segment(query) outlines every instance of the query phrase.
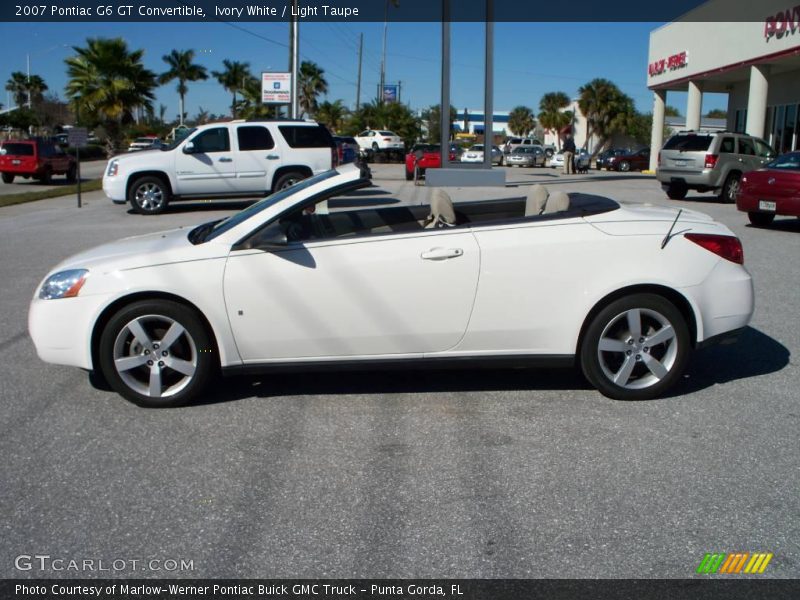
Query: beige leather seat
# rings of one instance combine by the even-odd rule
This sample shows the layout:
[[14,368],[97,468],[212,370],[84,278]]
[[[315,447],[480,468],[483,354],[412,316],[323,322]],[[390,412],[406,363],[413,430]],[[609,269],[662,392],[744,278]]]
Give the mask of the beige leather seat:
[[548,189],[540,183],[532,186],[529,190],[526,198],[525,211],[525,217],[539,215],[544,211],[548,199],[549,193]]
[[442,188],[433,188],[430,200],[431,214],[425,219],[425,228],[450,227],[456,225],[456,217],[453,203],[449,195]]
[[570,204],[569,197],[564,191],[556,191],[548,197],[545,208],[542,214],[549,214],[559,212],[568,211]]

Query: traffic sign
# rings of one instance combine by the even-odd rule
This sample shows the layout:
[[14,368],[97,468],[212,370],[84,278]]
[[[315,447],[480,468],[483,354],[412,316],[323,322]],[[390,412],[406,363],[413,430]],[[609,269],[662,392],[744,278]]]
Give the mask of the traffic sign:
[[88,138],[88,133],[87,128],[83,127],[74,127],[68,130],[68,142],[69,146],[74,147],[82,147],[86,146]]
[[291,101],[291,73],[287,72],[262,72],[262,103],[267,104],[289,104]]

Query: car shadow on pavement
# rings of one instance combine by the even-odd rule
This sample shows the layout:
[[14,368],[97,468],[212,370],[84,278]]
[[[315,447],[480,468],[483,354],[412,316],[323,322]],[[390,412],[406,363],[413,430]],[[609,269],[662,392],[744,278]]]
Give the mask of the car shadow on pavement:
[[313,373],[277,373],[260,376],[242,376],[220,379],[214,389],[197,400],[193,406],[223,403],[255,397],[260,398],[311,395],[426,393],[557,390],[571,391],[592,389],[576,368],[549,369],[501,369],[493,368],[462,370],[420,369],[403,369],[397,368],[378,371],[325,371]]
[[781,218],[779,215],[773,223],[766,227],[760,227],[750,224],[745,225],[749,229],[757,230],[761,229],[768,230],[773,230],[789,232],[800,232],[800,218],[794,217]]
[[788,365],[791,355],[790,350],[773,338],[752,327],[746,327],[735,343],[715,345],[695,351],[691,357],[682,381],[673,388],[668,396],[672,397],[699,391],[712,386],[738,380],[765,375],[779,371]]

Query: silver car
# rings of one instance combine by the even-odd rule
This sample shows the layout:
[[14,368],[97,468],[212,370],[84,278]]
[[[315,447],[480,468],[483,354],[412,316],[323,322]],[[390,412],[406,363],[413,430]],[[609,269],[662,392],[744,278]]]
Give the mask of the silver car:
[[748,135],[725,132],[699,131],[684,131],[669,138],[660,152],[656,176],[670,199],[684,199],[689,189],[701,192],[713,191],[718,193],[721,201],[731,203],[735,202],[741,176],[745,172],[758,169],[777,155],[765,141]]
[[543,148],[539,146],[519,146],[510,153],[505,156],[505,164],[508,166],[533,167],[544,167],[546,160],[546,156]]

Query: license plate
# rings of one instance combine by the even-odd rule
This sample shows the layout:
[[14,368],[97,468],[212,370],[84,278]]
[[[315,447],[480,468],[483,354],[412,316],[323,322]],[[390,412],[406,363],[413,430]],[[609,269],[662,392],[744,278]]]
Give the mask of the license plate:
[[19,165],[21,164],[21,160],[17,159],[14,159],[11,161],[13,165]]
[[678,167],[685,167],[687,163],[687,161],[683,160],[675,160],[675,166]]
[[772,211],[776,211],[776,202],[772,201],[760,200],[758,206],[759,210]]

